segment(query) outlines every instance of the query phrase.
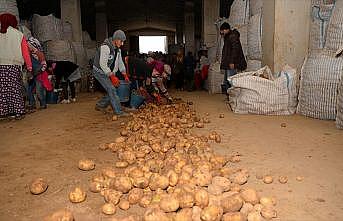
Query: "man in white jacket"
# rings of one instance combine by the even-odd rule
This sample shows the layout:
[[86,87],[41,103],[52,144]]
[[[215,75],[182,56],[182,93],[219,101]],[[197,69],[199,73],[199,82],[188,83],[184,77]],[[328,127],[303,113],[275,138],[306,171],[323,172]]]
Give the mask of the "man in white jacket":
[[125,33],[121,30],[116,30],[111,38],[106,39],[102,45],[98,49],[95,55],[94,59],[93,68],[93,72],[94,76],[103,87],[107,93],[102,99],[97,102],[96,107],[97,110],[102,110],[106,108],[110,103],[115,114],[121,116],[130,116],[121,110],[120,100],[118,96],[116,87],[120,86],[119,85],[119,80],[117,76],[118,73],[122,75],[126,81],[129,81],[126,71],[125,65],[123,61],[120,48],[123,44],[126,39]]

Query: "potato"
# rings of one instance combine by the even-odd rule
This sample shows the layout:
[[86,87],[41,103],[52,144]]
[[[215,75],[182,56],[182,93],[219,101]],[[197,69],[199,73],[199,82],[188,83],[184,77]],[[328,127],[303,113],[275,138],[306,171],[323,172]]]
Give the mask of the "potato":
[[69,200],[73,203],[80,203],[84,201],[85,201],[87,195],[85,191],[84,192],[81,188],[77,187],[74,190],[69,193]]
[[121,136],[119,138],[118,136],[115,140],[115,143],[118,143],[116,144],[120,143],[124,143],[126,139],[125,137]]
[[132,188],[128,194],[128,199],[129,203],[133,205],[138,203],[141,199],[143,196],[143,190],[138,188],[133,188],[133,190]]
[[159,175],[160,174],[153,174],[150,178],[149,182],[149,186],[151,190],[152,190],[163,189],[161,190],[167,189],[167,188],[169,185],[169,181],[168,177]]
[[160,208],[165,212],[175,212],[179,207],[180,206],[179,201],[176,197],[172,196],[167,196],[162,198],[159,204]]
[[173,220],[169,218],[166,213],[165,214],[162,210],[155,208],[151,208],[153,209],[148,209],[144,214],[144,221],[171,221]]
[[123,176],[116,178],[114,181],[114,189],[123,193],[127,193],[132,189],[132,185],[131,181],[129,177],[124,177]]
[[223,221],[246,221],[246,217],[244,216],[245,215],[239,212],[235,212],[233,213],[227,213],[223,215],[222,220]]
[[120,200],[120,202],[118,206],[120,209],[124,210],[128,210],[130,208],[130,204],[128,200]]
[[129,134],[128,130],[124,130],[126,129],[123,130],[120,132],[121,136],[125,137],[129,135]]
[[79,161],[78,166],[79,169],[85,171],[89,171],[94,169],[95,168],[95,164],[93,160],[85,159],[83,159]]
[[218,185],[211,184],[207,186],[209,187],[207,188],[209,193],[215,195],[220,195],[224,192],[222,187]]
[[119,203],[120,199],[122,196],[123,195],[122,192],[117,191],[112,189],[108,189],[104,190],[104,198],[107,203],[114,203],[112,204],[117,205]]
[[194,179],[196,183],[196,184],[202,187],[207,186],[210,184],[211,184],[212,177],[212,173],[211,175],[210,171],[204,171],[196,170],[193,175]]
[[219,116],[219,118],[224,118],[224,114],[222,113],[220,113]]
[[194,203],[194,198],[193,194],[186,192],[182,193],[180,193],[178,198],[179,202],[180,208],[189,208],[193,207]]
[[221,143],[221,136],[217,134],[215,137],[215,142],[217,143]]
[[132,179],[136,178],[139,178],[144,176],[144,172],[141,170],[137,168],[132,169],[129,173],[129,177],[134,178]]
[[275,209],[271,207],[263,207],[261,211],[261,213],[262,217],[263,217],[269,220],[270,219],[275,218],[277,217],[277,213]]
[[263,181],[264,183],[269,184],[273,183],[273,177],[269,175],[265,175],[267,176],[264,176]]
[[258,212],[262,212],[261,211],[263,207],[264,206],[260,204],[256,204],[256,206],[255,204],[253,210]]
[[115,178],[117,174],[117,173],[114,168],[110,167],[107,167],[102,170],[102,174],[106,179],[106,177],[109,178]]
[[303,181],[304,177],[300,176],[298,176],[297,175],[296,180],[300,182]]
[[197,128],[204,128],[204,123],[200,122],[198,122],[195,124]]
[[202,210],[200,207],[196,206],[195,205],[192,209],[192,221],[201,221],[201,217],[200,219]]
[[235,192],[240,192],[241,190],[241,185],[233,183],[232,182],[230,189],[230,191]]
[[124,161],[119,161],[115,163],[115,167],[120,168],[125,168],[129,165],[128,162]]
[[224,193],[225,192],[226,192],[230,190],[231,186],[231,181],[228,179],[224,177],[218,176],[214,176],[212,180],[212,184],[222,187]]
[[246,203],[250,203],[254,205],[259,203],[260,199],[256,191],[256,190],[248,188],[248,189],[243,190],[240,194],[243,199]]
[[232,163],[237,163],[241,161],[241,156],[237,154],[232,156],[229,158],[229,161]]
[[204,117],[203,119],[203,123],[207,123],[205,124],[210,123],[210,119],[208,117]]
[[103,205],[102,208],[102,212],[107,215],[112,215],[116,213],[116,206],[112,203],[107,203]]
[[93,182],[95,181],[91,182],[89,186],[89,190],[94,193],[97,193],[101,192],[102,188],[103,190],[103,185],[99,182]]
[[207,191],[203,189],[199,189],[201,190],[196,191],[194,196],[195,204],[195,205],[201,207],[199,208],[204,208],[208,206],[209,202],[209,196]]
[[139,206],[143,207],[141,208],[146,208],[150,205],[152,200],[152,196],[150,195],[146,195],[142,197],[139,202]]
[[149,179],[145,177],[137,177],[139,178],[134,178],[133,181],[133,185],[138,188],[144,189],[149,186]]
[[50,215],[45,217],[43,220],[44,221],[74,221],[74,217],[71,211],[67,209],[61,209],[63,210],[59,210]]
[[229,178],[234,172],[234,170],[230,168],[226,167],[224,167],[220,169],[220,173],[222,177]]
[[231,182],[241,185],[245,184],[248,180],[249,176],[249,174],[245,172],[240,171],[238,172],[237,172],[231,175],[230,178]]
[[201,215],[200,217],[202,221],[220,221],[222,217],[223,211],[219,206],[210,206],[206,207],[202,210]]
[[260,213],[255,211],[250,213],[249,213],[247,217],[248,221],[264,221],[264,219],[260,214]]
[[286,184],[288,182],[288,178],[285,176],[280,176],[279,178],[279,182],[282,184]]
[[271,207],[276,205],[276,200],[274,198],[268,197],[261,197],[260,200],[260,204],[261,204],[266,207]]
[[224,197],[221,201],[221,205],[223,209],[224,213],[233,212],[237,212],[242,208],[243,204],[243,200],[239,194],[235,194],[229,197]]
[[162,148],[160,143],[155,143],[151,145],[151,147],[153,151],[158,153],[161,152]]
[[181,210],[177,212],[173,220],[174,221],[192,221],[192,217],[193,213],[191,208],[184,208],[186,209],[181,209]]
[[33,180],[31,184],[30,185],[30,192],[35,195],[41,194],[42,193],[46,191],[48,187],[48,184],[45,179],[41,178],[36,178],[38,179]]
[[171,170],[169,172],[168,170],[167,176],[169,180],[169,185],[172,186],[176,186],[178,182],[178,175],[175,171]]
[[252,204],[248,203],[244,203],[240,211],[240,212],[246,216],[248,215],[248,213],[252,212],[254,210],[254,206]]

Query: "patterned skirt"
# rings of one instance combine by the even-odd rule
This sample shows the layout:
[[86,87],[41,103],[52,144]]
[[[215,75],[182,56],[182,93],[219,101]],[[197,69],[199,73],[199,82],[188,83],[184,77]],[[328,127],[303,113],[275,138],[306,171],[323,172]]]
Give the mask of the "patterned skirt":
[[25,114],[25,107],[23,95],[23,86],[21,70],[20,66],[16,65],[0,65],[0,117],[5,117],[10,116],[21,115]]

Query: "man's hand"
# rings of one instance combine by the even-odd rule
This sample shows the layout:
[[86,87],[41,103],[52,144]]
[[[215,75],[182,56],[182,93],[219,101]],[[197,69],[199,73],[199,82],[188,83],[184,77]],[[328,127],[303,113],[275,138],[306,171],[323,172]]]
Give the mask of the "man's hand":
[[125,73],[121,74],[123,75],[126,82],[129,82],[130,81],[128,75]]
[[234,68],[235,70],[235,65],[233,64],[229,64],[229,68],[233,70]]
[[120,82],[118,78],[113,74],[110,75],[110,79],[111,81],[113,86],[118,87],[120,84]]

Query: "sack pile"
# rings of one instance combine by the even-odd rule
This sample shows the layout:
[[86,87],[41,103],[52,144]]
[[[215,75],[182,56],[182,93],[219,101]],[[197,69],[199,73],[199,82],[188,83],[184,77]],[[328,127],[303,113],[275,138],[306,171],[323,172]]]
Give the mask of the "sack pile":
[[221,93],[221,85],[223,81],[224,77],[223,73],[222,75],[222,70],[220,70],[220,62],[216,62],[211,64],[210,64],[208,76],[208,85],[207,85],[209,93],[211,94],[216,93]]
[[0,0],[0,14],[7,13],[9,13],[17,17],[18,24],[20,20],[19,17],[19,13],[17,5],[16,0]]
[[70,61],[75,63],[77,61],[76,60],[73,48],[69,41],[60,40],[57,40],[53,41],[47,41],[45,44],[44,42],[45,54],[47,60],[64,61]]
[[39,41],[44,42],[54,40],[62,40],[63,38],[63,30],[62,21],[52,15],[45,16],[41,16],[36,14],[33,15],[32,24],[32,29],[34,37],[38,39]]

